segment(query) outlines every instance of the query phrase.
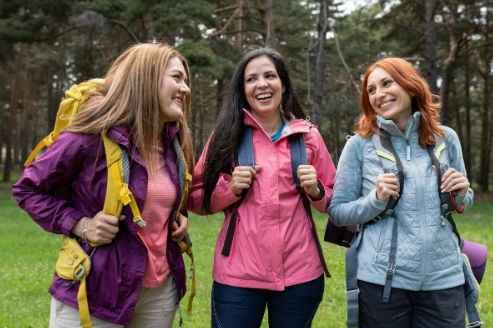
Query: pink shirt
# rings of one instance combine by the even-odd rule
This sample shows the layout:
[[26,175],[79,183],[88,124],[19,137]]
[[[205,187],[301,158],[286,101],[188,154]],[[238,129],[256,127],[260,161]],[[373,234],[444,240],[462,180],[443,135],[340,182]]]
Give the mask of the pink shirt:
[[168,233],[168,222],[169,216],[173,208],[177,194],[176,190],[165,166],[165,161],[163,149],[159,147],[159,161],[158,174],[157,178],[149,177],[146,199],[142,215],[147,224],[146,227],[138,227],[138,234],[148,250],[148,259],[143,280],[143,286],[149,288],[155,288],[161,285],[169,273],[169,268],[166,256],[166,245]]

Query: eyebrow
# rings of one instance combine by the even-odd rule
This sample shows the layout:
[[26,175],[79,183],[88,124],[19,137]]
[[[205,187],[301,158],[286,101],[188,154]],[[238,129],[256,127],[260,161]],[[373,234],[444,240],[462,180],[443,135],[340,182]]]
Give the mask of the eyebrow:
[[[391,76],[385,76],[387,77],[383,77],[382,80],[381,78],[379,82],[382,82],[387,79],[391,78]],[[371,86],[375,86],[373,84],[369,84],[368,83],[367,88]]]
[[[268,71],[261,73],[263,74],[270,74],[272,73],[277,74],[277,72],[273,70]],[[259,74],[255,73],[252,73],[244,76],[246,77],[244,78],[252,76],[256,76]]]

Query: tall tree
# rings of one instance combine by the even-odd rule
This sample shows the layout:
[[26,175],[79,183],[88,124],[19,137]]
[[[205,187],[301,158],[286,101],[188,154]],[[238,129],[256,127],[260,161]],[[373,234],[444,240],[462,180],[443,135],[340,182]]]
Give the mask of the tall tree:
[[25,47],[25,43],[20,43],[19,47],[20,47],[18,59],[17,73],[13,84],[12,93],[12,97],[10,107],[10,116],[9,125],[7,133],[6,152],[6,158],[3,175],[3,181],[6,182],[10,181],[12,166],[13,163],[12,158],[12,149],[17,112],[18,100],[20,89],[24,56]]
[[318,40],[316,48],[317,52],[316,61],[315,76],[313,98],[312,116],[311,117],[312,121],[315,125],[320,126],[322,114],[322,106],[324,90],[325,68],[325,55],[326,39],[328,20],[328,14],[329,0],[320,0],[319,14],[319,18],[317,26],[318,36]]

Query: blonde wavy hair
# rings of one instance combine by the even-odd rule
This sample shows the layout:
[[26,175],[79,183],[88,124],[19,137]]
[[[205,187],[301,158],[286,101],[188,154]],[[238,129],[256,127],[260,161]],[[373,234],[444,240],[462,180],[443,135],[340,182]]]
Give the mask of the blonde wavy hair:
[[[163,127],[166,120],[160,89],[165,69],[170,58],[176,57],[180,59],[186,71],[188,88],[190,88],[190,74],[188,64],[182,55],[171,46],[163,43],[145,43],[132,46],[120,55],[110,67],[104,79],[104,86],[90,90],[84,95],[97,101],[88,100],[73,118],[67,130],[72,132],[86,134],[97,134],[114,126],[125,125],[129,130],[133,138],[134,143],[142,158],[150,175],[155,176],[159,162],[157,148],[162,137]],[[191,134],[187,124],[190,114],[191,98],[188,94],[183,103],[183,117],[177,122],[179,129],[178,138],[186,159],[189,173],[193,176],[194,162]]]

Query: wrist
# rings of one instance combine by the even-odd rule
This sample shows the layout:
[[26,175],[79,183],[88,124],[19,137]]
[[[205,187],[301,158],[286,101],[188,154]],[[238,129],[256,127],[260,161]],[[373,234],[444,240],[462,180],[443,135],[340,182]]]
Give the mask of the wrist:
[[87,218],[84,222],[81,236],[82,238],[82,242],[86,244],[89,244],[89,240],[87,238],[87,234],[88,224],[90,220],[90,218]]

